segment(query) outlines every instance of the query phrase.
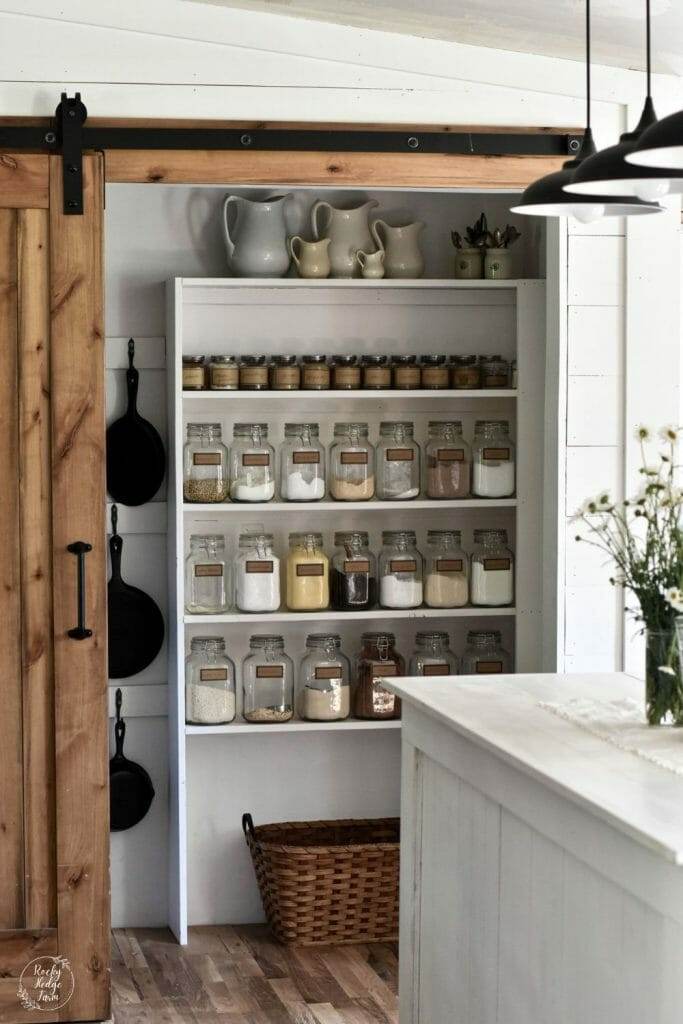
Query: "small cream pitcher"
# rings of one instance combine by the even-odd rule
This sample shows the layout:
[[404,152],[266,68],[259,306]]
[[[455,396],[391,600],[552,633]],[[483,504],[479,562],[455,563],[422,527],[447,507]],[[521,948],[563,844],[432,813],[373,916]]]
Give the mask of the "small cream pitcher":
[[330,245],[330,239],[326,238],[313,242],[307,241],[297,235],[291,237],[288,242],[289,251],[296,266],[299,277],[304,278],[319,279],[328,277],[331,269],[328,249]]
[[[352,209],[336,208],[324,200],[319,200],[312,206],[311,217],[313,235],[315,239],[330,238],[329,254],[331,266],[331,277],[336,278],[360,277],[360,267],[356,258],[357,250],[371,251],[375,248],[370,233],[368,222],[369,210],[379,205],[378,200],[370,200]],[[318,216],[322,210],[323,216]]]
[[385,274],[384,265],[385,253],[383,249],[379,249],[378,251],[369,253],[359,250],[356,255],[364,279],[373,279],[378,280],[383,278]]
[[419,234],[425,226],[424,222],[420,221],[397,227],[390,226],[380,219],[374,219],[371,225],[371,231],[379,249],[383,248],[386,252],[384,266],[387,278],[420,278],[424,273],[425,263],[419,242]]

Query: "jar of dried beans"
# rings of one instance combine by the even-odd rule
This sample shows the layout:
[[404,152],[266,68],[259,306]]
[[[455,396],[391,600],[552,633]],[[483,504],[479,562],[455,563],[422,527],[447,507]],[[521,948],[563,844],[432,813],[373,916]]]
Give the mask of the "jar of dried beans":
[[228,450],[222,442],[222,432],[220,423],[188,423],[187,428],[187,441],[184,448],[184,498],[186,502],[201,503],[213,503],[227,501],[229,491]]

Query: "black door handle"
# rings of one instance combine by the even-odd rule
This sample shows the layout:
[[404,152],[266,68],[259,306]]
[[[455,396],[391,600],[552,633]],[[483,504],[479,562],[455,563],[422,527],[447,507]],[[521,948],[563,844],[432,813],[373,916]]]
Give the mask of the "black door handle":
[[78,541],[68,545],[67,550],[76,555],[78,560],[77,571],[77,607],[78,625],[68,631],[68,637],[77,640],[83,640],[92,636],[92,630],[85,627],[86,607],[85,562],[85,555],[93,549],[89,543],[82,541]]

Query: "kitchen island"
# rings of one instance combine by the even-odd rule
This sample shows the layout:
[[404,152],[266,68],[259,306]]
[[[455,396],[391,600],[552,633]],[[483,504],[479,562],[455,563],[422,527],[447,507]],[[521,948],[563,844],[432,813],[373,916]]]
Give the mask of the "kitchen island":
[[[632,752],[557,713],[578,702],[601,701],[625,704],[642,699],[643,683],[621,674],[529,675],[390,680],[386,684],[403,698],[400,1021],[404,1024],[677,1024],[683,1020],[683,775]],[[670,750],[680,733],[661,729],[661,744]]]

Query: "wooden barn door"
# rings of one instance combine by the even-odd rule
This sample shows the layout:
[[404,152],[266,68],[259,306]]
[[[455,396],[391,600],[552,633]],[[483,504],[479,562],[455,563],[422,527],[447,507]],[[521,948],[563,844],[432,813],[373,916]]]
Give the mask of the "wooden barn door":
[[[84,216],[64,216],[60,157],[0,154],[0,1022],[103,1020],[109,1013],[109,938],[107,676],[104,443],[104,394],[102,250],[103,180],[101,156],[84,157]],[[92,547],[84,556],[85,629],[78,633],[79,554],[68,548],[81,541]]]

